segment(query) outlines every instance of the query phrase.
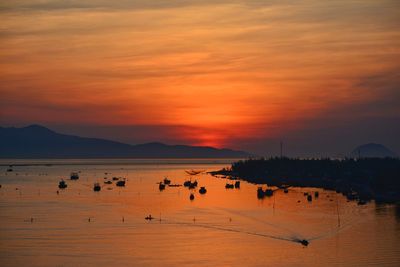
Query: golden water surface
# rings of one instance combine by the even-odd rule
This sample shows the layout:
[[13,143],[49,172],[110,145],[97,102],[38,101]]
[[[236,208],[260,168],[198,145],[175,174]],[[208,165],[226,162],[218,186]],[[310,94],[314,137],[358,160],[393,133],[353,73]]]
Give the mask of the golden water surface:
[[[157,183],[167,176],[171,179],[173,184],[181,184],[190,177],[184,172],[191,169],[216,170],[229,165],[230,160],[87,160],[1,161],[0,172],[0,266],[225,266],[400,266],[400,209],[393,205],[378,205],[372,202],[364,206],[359,206],[335,192],[312,188],[291,188],[287,194],[278,189],[272,197],[259,200],[256,193],[258,186],[241,181],[241,189],[225,189],[225,184],[230,180],[215,178],[205,173],[196,177],[200,186],[207,187],[207,193],[203,195],[183,187],[168,187],[160,193]],[[103,184],[104,177],[111,179],[114,175],[128,178],[125,187]],[[319,197],[308,203],[303,193],[319,191]],[[80,171],[80,179],[76,181],[69,180],[70,171]],[[63,190],[58,190],[58,182],[63,177],[69,186]],[[91,189],[96,181],[102,184],[101,192],[95,192]],[[24,165],[14,167],[12,172],[6,172],[9,163]],[[309,239],[309,246],[304,246],[295,240]],[[150,221],[143,219],[150,214],[156,219]],[[189,198],[190,192],[196,197],[192,202]]]

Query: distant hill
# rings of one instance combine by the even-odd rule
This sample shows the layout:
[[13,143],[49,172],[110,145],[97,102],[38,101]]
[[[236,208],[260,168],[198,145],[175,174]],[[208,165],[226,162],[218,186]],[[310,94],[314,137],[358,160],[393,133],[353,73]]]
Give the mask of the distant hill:
[[9,128],[0,127],[0,158],[241,158],[248,157],[249,153],[227,149],[218,149],[211,147],[192,146],[180,145],[168,145],[160,143],[150,143],[135,145],[131,145],[108,140],[93,138],[87,138],[57,133],[45,127],[38,125],[31,125],[31,126],[20,128],[9,127]]
[[398,155],[383,145],[381,144],[370,143],[368,144],[360,145],[353,150],[350,155],[352,157],[358,157],[360,156],[364,158],[369,158],[376,157],[380,158],[389,157],[394,158],[398,157]]

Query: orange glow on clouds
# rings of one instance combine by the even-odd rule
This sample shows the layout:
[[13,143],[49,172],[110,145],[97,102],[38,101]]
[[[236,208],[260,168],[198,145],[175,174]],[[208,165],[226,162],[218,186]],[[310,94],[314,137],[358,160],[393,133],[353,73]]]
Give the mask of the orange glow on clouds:
[[[71,6],[55,0],[48,4],[37,1],[24,1],[3,4],[0,49],[1,122],[86,124],[103,125],[146,125],[179,126],[179,131],[170,134],[196,145],[224,146],[234,139],[240,139],[278,136],[282,132],[303,127],[305,121],[322,117],[352,105],[367,105],[378,99],[390,97],[397,93],[388,86],[371,86],[366,81],[371,77],[382,75],[397,85],[398,76],[393,77],[400,64],[399,4],[395,1],[352,1],[323,3],[319,1],[310,1],[309,5],[248,3],[215,1],[203,5],[195,1],[171,5],[156,1],[154,5],[134,5],[124,1],[106,5],[104,1],[79,2],[71,1]],[[393,115],[400,111],[398,107],[390,107],[373,116]],[[367,109],[349,115],[356,117],[368,114]],[[81,8],[85,3],[91,8]]]

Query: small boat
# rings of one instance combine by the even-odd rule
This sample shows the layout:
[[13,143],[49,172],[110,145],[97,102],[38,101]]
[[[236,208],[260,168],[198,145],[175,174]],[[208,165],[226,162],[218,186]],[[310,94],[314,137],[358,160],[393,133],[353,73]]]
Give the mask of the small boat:
[[312,200],[312,196],[310,195],[309,196],[308,194],[307,199],[310,203]]
[[165,189],[165,183],[164,185],[161,181],[159,184],[159,190],[161,191]]
[[190,200],[194,200],[195,196],[194,198],[194,194],[190,194]]
[[265,191],[265,195],[269,197],[272,196],[274,191],[271,189],[266,189]]
[[235,188],[239,189],[240,187],[240,181],[236,181],[234,185]]
[[118,182],[117,180],[116,186],[123,187],[125,186],[126,181],[124,180],[119,180]]
[[67,185],[65,181],[63,180],[62,179],[59,183],[58,187],[61,189],[63,189],[67,187]]
[[7,171],[8,172],[13,172],[13,169],[12,168],[8,168]]
[[101,190],[101,187],[99,183],[94,183],[93,190],[97,192]]
[[310,194],[308,192],[304,192],[303,194],[304,196],[308,196]]
[[194,187],[197,187],[198,183],[196,179],[192,184]]
[[285,188],[284,191],[284,193],[288,193],[289,192],[288,188]]
[[150,215],[149,214],[146,218],[145,216],[145,220],[149,220],[150,221],[154,219],[155,218]]
[[308,246],[309,243],[310,242],[304,239],[302,240],[298,240],[298,242],[305,246]]
[[198,184],[192,183],[189,185],[189,189],[194,189],[197,185]]
[[165,185],[169,185],[171,183],[171,179],[170,181],[166,176],[164,179],[164,183]]
[[185,172],[189,175],[190,175],[194,176],[199,174],[205,171],[206,170],[195,170],[191,169],[193,170],[185,170]]
[[183,185],[186,187],[189,187],[191,185],[191,181],[185,181]]
[[78,180],[79,178],[79,174],[76,172],[72,172],[70,175],[70,179],[73,180]]
[[200,195],[201,194],[205,194],[207,191],[205,187],[201,187],[199,190]]
[[114,177],[113,176],[112,180],[116,181],[120,179],[118,177]]
[[228,184],[228,182],[225,186],[226,189],[233,189],[234,188],[234,184]]
[[257,196],[260,200],[261,199],[265,197],[265,194],[262,188],[263,187],[258,187],[257,192]]
[[104,181],[105,184],[112,184],[112,181]]
[[317,198],[319,197],[319,192],[317,191],[315,192],[314,193],[314,197]]

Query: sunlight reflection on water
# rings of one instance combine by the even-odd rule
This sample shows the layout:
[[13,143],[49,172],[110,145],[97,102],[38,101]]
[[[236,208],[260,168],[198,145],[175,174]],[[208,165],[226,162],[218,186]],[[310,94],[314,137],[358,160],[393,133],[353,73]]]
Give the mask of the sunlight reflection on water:
[[[391,206],[379,206],[372,203],[365,206],[358,206],[333,192],[309,188],[292,188],[288,194],[278,190],[273,197],[259,200],[256,194],[257,186],[243,182],[240,189],[225,189],[226,180],[214,178],[204,173],[197,177],[200,186],[206,186],[208,192],[201,196],[197,190],[193,191],[196,199],[189,201],[190,191],[184,187],[168,187],[160,193],[157,183],[167,176],[175,183],[182,184],[188,177],[183,170],[196,169],[215,170],[227,166],[229,161],[202,160],[198,162],[190,161],[125,161],[120,164],[114,160],[108,165],[107,160],[84,162],[77,165],[78,160],[69,160],[67,165],[43,165],[41,161],[34,166],[16,166],[13,173],[5,173],[6,166],[2,167],[0,177],[0,266],[67,266],[88,265],[105,266],[109,265],[186,266],[244,266],[263,266],[267,265],[284,266],[344,266],[377,265],[398,266],[400,259],[399,242],[400,238],[398,208]],[[103,184],[104,177],[122,176],[127,178],[126,188]],[[310,203],[306,201],[303,192],[313,192],[318,190],[321,196]],[[79,181],[69,181],[70,171],[81,171]],[[60,178],[64,178],[69,186],[64,191],[57,188]],[[101,192],[93,192],[92,187],[96,181],[103,185]],[[304,247],[295,241],[301,239],[310,240],[310,246]],[[340,228],[338,222],[336,200],[339,204]],[[151,221],[143,220],[149,214],[156,218]]]

